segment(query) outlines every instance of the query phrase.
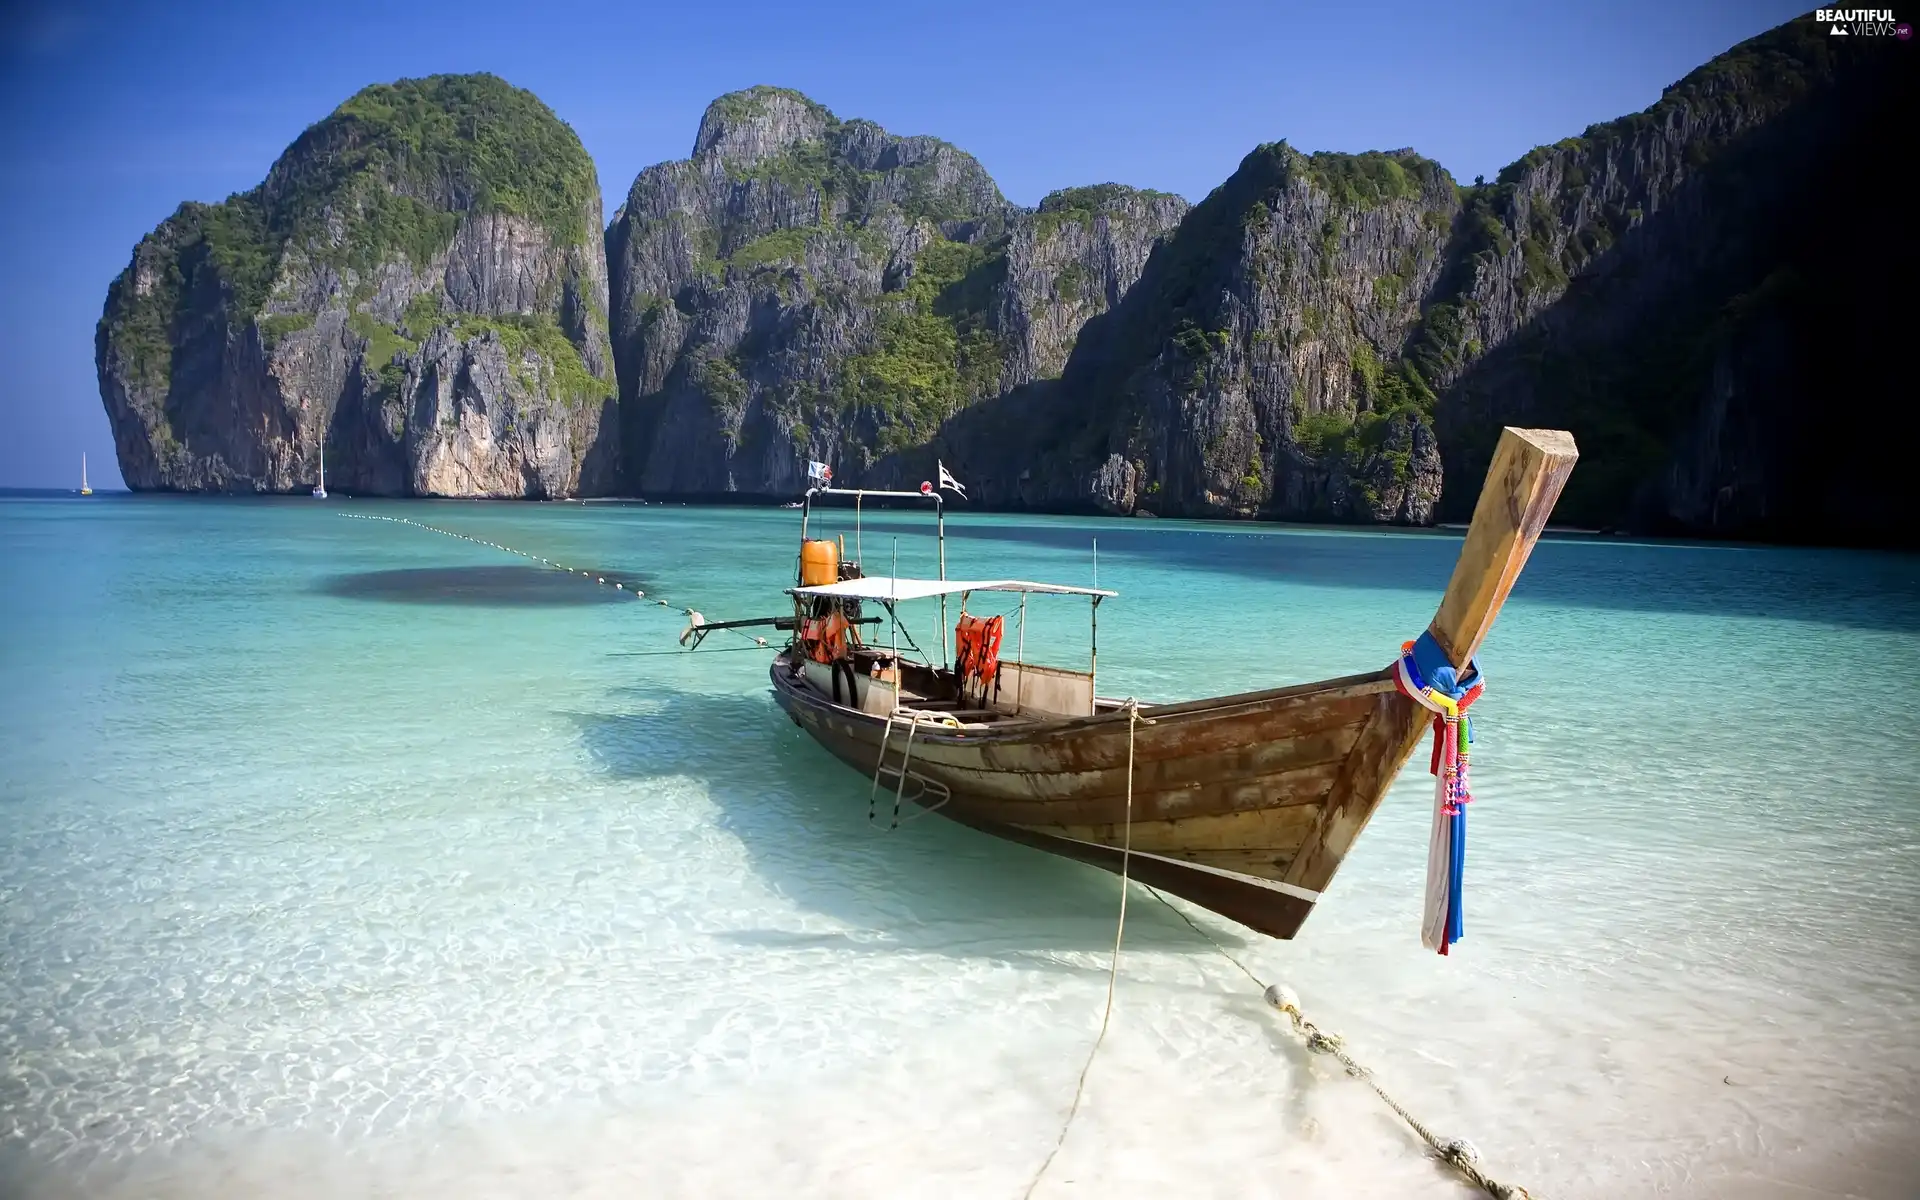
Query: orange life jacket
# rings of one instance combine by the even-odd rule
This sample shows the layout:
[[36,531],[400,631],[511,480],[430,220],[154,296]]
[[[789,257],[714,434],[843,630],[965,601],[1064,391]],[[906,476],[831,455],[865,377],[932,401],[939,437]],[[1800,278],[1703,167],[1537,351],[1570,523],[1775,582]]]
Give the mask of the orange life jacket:
[[970,679],[976,680],[982,690],[995,682],[1004,627],[1004,617],[981,618],[962,614],[956,629],[956,666],[963,681]]
[[806,636],[811,645],[811,655],[816,662],[827,664],[847,657],[849,652],[847,636],[851,626],[843,613],[835,609],[825,617],[807,621]]

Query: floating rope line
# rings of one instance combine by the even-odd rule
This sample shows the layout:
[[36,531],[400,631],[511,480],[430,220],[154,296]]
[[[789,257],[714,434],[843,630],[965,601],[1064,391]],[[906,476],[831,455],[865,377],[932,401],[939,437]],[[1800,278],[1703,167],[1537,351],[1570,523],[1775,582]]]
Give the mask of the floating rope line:
[[1108,1032],[1113,1005],[1127,908],[1127,896],[1129,890],[1135,742],[1135,729],[1140,719],[1138,699],[1129,698],[1124,704],[1129,714],[1126,797],[1126,820],[1124,831],[1119,913],[1100,1030],[1079,1075],[1072,1103],[1055,1143],[1026,1189],[1024,1197],[1030,1199],[1063,1145],[1069,1129],[1081,1106],[1088,1074]]
[[1342,1036],[1322,1031],[1302,1013],[1297,994],[1281,984],[1266,984],[1197,923],[1152,886],[1143,884],[1151,894],[1211,945],[1261,990],[1266,1001],[1289,1017],[1294,1033],[1301,1037],[1309,1051],[1331,1055],[1352,1076],[1366,1083],[1442,1160],[1465,1176],[1469,1181],[1498,1200],[1531,1200],[1531,1194],[1522,1185],[1498,1183],[1479,1168],[1479,1153],[1472,1143],[1460,1138],[1443,1138],[1415,1117],[1382,1087],[1371,1070],[1358,1063],[1346,1052]]
[[[356,513],[337,513],[343,518],[385,522],[408,526],[520,557],[550,569],[592,580],[597,586],[610,586],[615,590],[668,609],[676,609],[688,617],[692,627],[704,625],[706,620],[696,609],[680,608],[657,596],[650,596],[638,586],[629,587],[620,581],[611,582],[604,576],[585,570],[577,570],[553,560],[503,544],[422,523],[408,518]],[[767,639],[736,630],[727,630],[753,643],[738,650],[768,648],[770,644]],[[680,655],[683,651],[661,652]]]

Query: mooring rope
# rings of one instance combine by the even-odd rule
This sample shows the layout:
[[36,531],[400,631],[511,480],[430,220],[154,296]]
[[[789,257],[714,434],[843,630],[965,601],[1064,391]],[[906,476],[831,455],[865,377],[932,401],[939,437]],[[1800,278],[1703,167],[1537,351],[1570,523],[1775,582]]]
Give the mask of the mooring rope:
[[[401,517],[354,513],[338,513],[344,518],[386,522],[408,526],[524,558],[567,575],[577,575],[600,586],[610,586],[615,590],[669,609],[675,609],[688,617],[693,628],[705,624],[704,617],[694,608],[676,606],[657,596],[650,596],[637,585],[630,587],[619,581],[609,581],[606,577],[587,570],[576,570],[556,561],[506,545]],[[767,639],[733,629],[726,631],[744,638],[753,645],[740,649],[768,648],[770,644]]]
[[1111,956],[1105,1003],[1099,1032],[1079,1075],[1073,1100],[1055,1143],[1026,1189],[1024,1196],[1030,1198],[1064,1144],[1068,1131],[1082,1103],[1088,1074],[1108,1032],[1113,1005],[1127,909],[1127,896],[1129,891],[1135,742],[1135,730],[1139,720],[1139,705],[1137,699],[1130,698],[1124,703],[1129,713],[1126,793],[1126,817],[1123,835],[1123,850],[1119,910],[1114,947]]
[[1500,1200],[1531,1200],[1531,1193],[1520,1185],[1500,1183],[1484,1173],[1478,1166],[1479,1153],[1471,1143],[1461,1138],[1444,1139],[1419,1120],[1382,1087],[1371,1070],[1358,1063],[1346,1051],[1343,1037],[1319,1029],[1301,1010],[1297,994],[1281,984],[1266,984],[1204,929],[1151,885],[1142,885],[1260,989],[1267,1002],[1289,1016],[1293,1031],[1302,1038],[1309,1051],[1331,1055],[1350,1075],[1364,1082],[1445,1162],[1462,1173],[1470,1182]]

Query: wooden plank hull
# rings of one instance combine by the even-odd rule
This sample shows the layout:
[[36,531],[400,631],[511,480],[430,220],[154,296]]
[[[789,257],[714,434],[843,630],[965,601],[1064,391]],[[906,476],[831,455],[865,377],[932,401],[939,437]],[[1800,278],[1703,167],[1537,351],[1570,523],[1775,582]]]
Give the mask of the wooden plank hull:
[[[1383,721],[1397,729],[1414,723],[1414,705],[1395,692],[1387,671],[1325,682],[1190,703],[1142,707],[1132,726],[1131,875],[1277,938],[1293,937],[1317,899],[1319,891],[1288,881],[1288,872],[1320,826],[1328,800],[1370,728]],[[907,792],[948,793],[937,812],[973,828],[1118,872],[1127,837],[1129,718],[1123,711],[1092,717],[953,729],[920,726],[914,733]],[[783,654],[771,668],[775,695],[794,721],[832,753],[870,779],[878,768],[887,719],[840,705],[794,672]],[[907,723],[896,720],[888,762],[900,762]],[[897,776],[883,776],[881,798],[890,816]]]

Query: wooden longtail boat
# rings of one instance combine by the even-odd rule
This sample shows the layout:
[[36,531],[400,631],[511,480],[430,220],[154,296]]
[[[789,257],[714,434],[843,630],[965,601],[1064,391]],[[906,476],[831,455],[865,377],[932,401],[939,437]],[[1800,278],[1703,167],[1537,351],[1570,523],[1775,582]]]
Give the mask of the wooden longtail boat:
[[[877,645],[851,645],[851,699],[839,699],[833,667],[816,660],[818,621],[836,611],[864,625],[858,605],[877,602],[899,630],[898,603],[959,596],[984,591],[1021,593],[1022,634],[1027,594],[1088,595],[1097,636],[1097,605],[1112,592],[1010,580],[946,581],[942,515],[941,580],[866,578],[834,562],[841,578],[794,587],[794,617],[724,624],[773,624],[796,633],[770,669],[775,697],[796,723],[836,756],[872,780],[881,813],[906,801],[982,831],[1118,872],[1128,843],[1130,876],[1277,938],[1291,938],[1302,925],[1429,725],[1431,716],[1395,687],[1392,666],[1340,678],[1210,699],[1137,706],[1095,695],[1093,672],[1025,664],[1014,654],[998,665],[998,690],[973,688],[956,670]],[[1458,668],[1476,653],[1527,558],[1578,456],[1572,437],[1563,431],[1508,429],[1502,433],[1457,564],[1429,631]],[[1130,739],[1132,760],[1131,838],[1127,838]],[[842,494],[823,488],[807,493],[807,513],[818,495]],[[808,545],[803,515],[803,574]]]

